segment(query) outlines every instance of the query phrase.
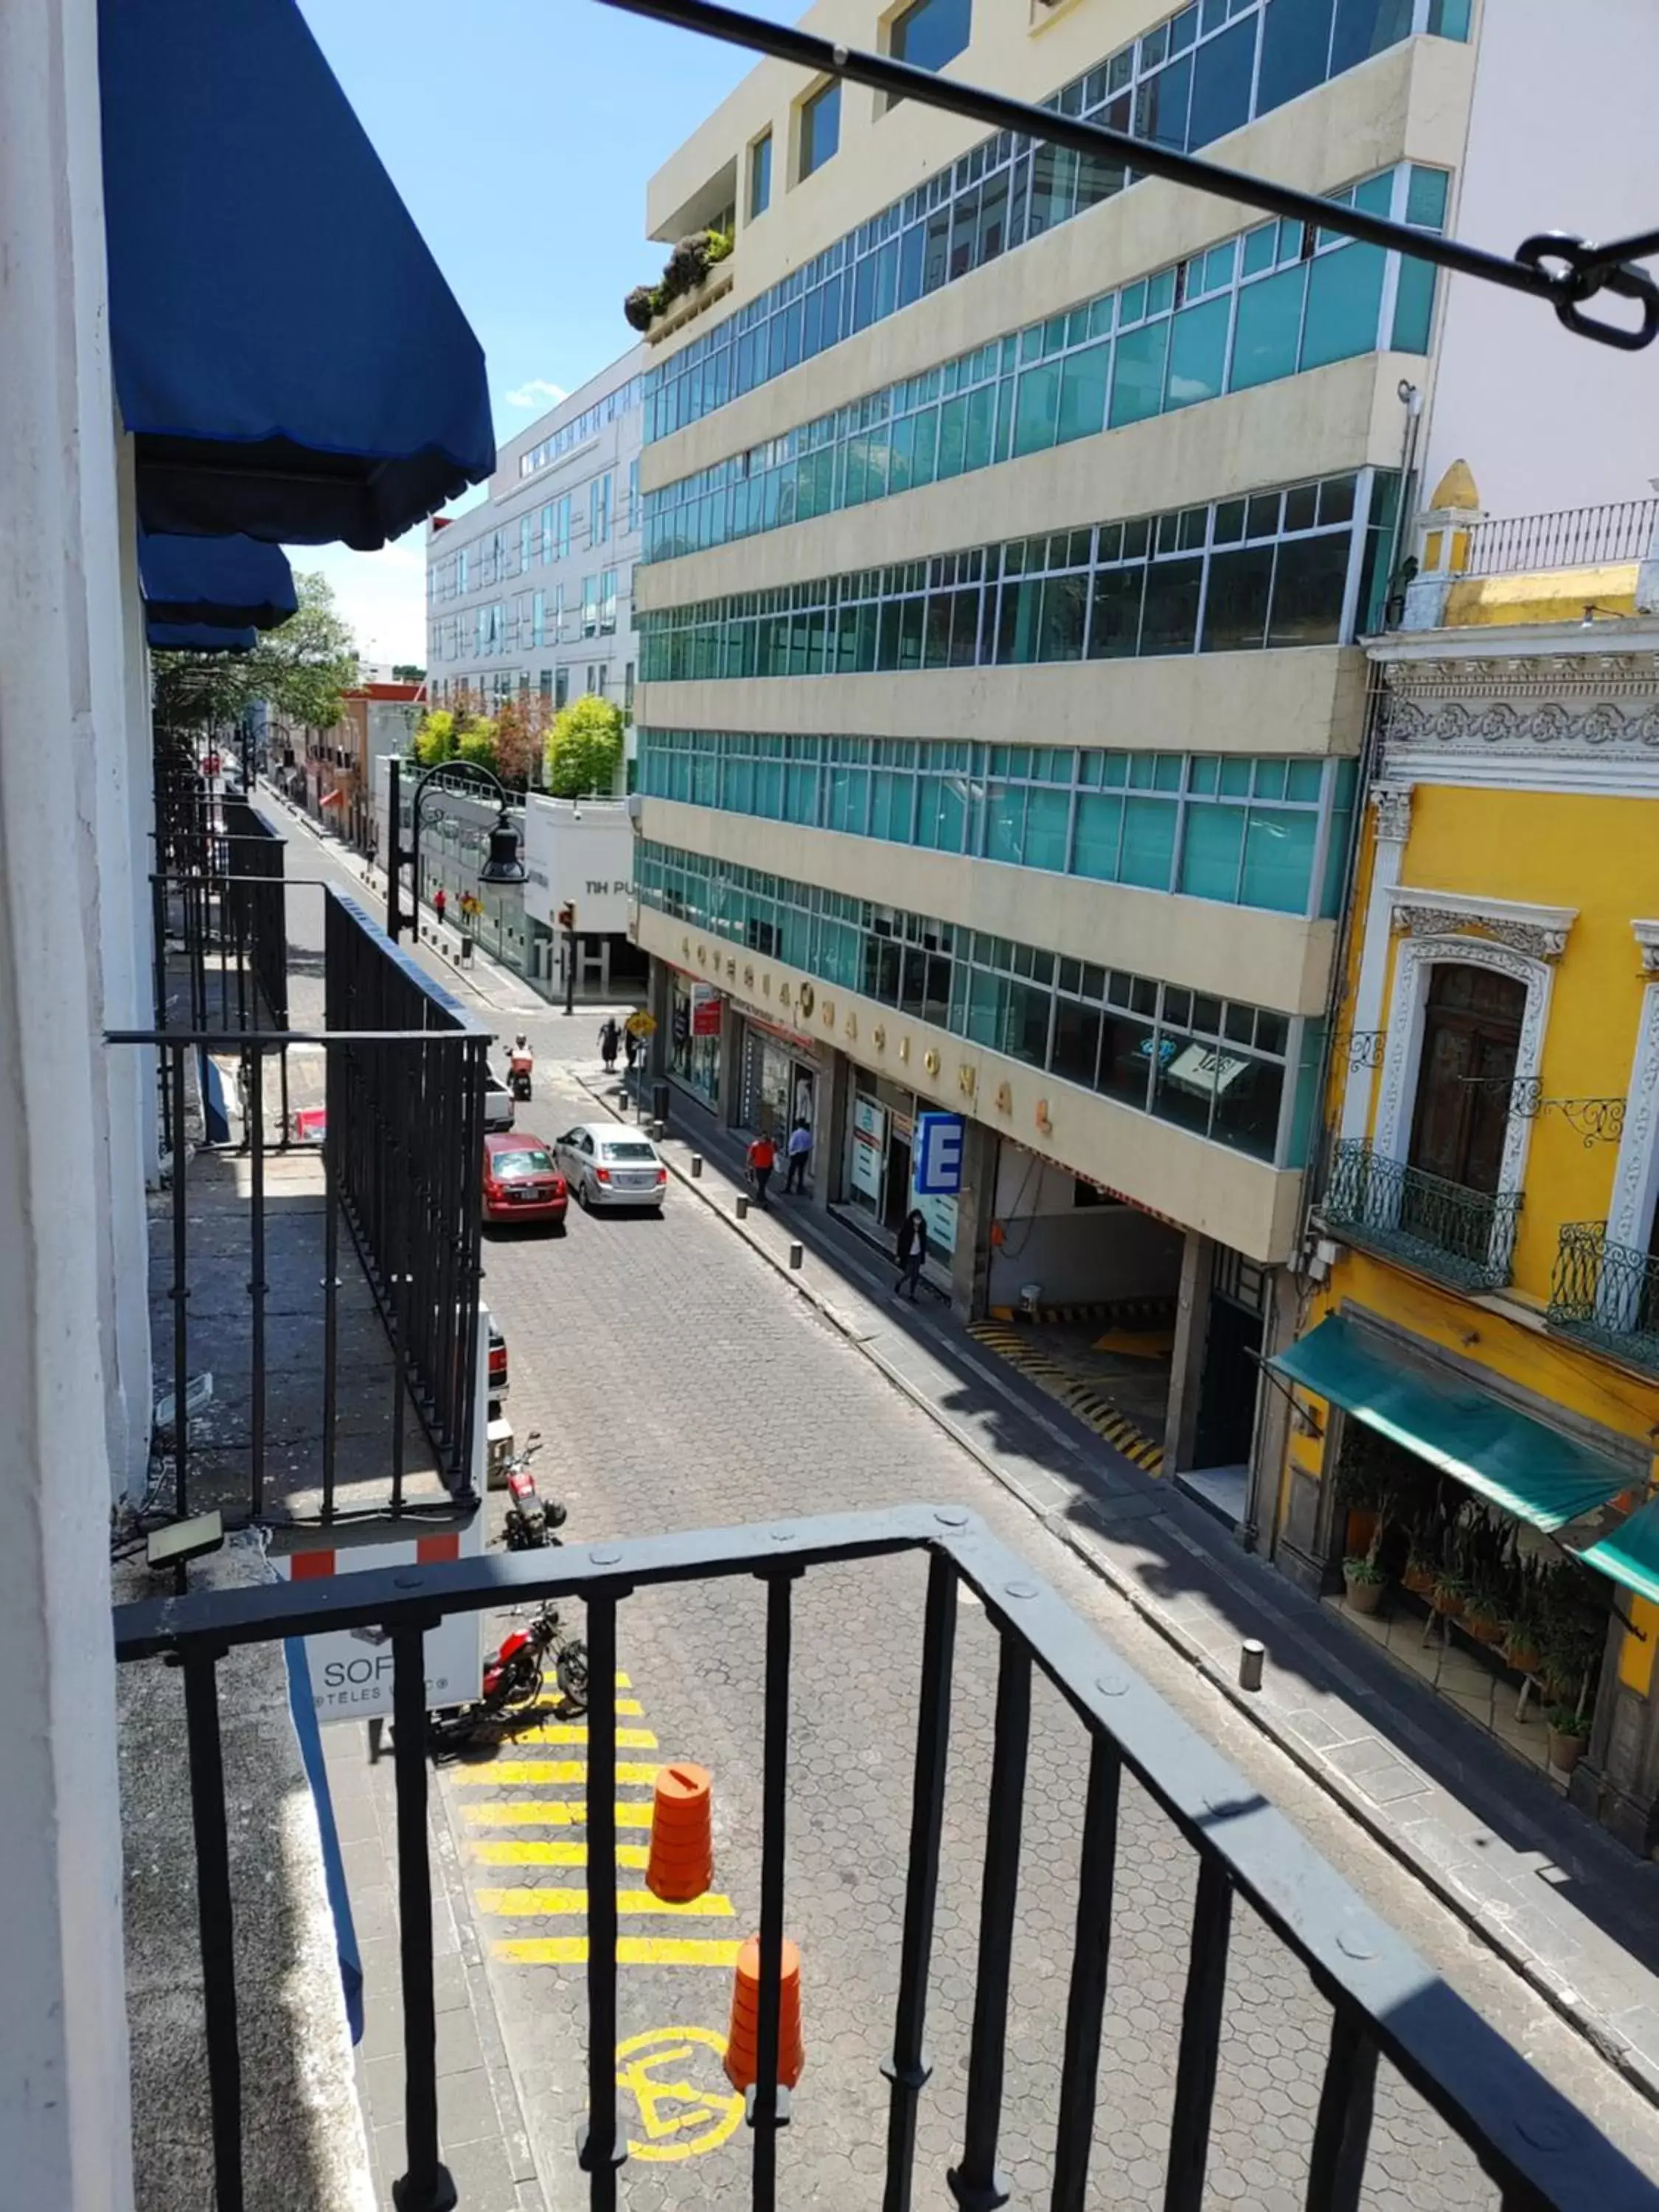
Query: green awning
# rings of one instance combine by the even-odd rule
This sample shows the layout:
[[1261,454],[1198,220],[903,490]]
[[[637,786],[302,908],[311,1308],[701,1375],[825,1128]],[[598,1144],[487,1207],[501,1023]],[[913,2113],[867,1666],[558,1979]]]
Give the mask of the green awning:
[[1353,1417],[1431,1463],[1485,1498],[1550,1534],[1639,1485],[1630,1470],[1474,1389],[1431,1378],[1390,1361],[1343,1317],[1333,1316],[1267,1363],[1279,1376],[1340,1406]]
[[1659,1606],[1659,1498],[1639,1509],[1615,1529],[1577,1555],[1583,1561],[1641,1596]]

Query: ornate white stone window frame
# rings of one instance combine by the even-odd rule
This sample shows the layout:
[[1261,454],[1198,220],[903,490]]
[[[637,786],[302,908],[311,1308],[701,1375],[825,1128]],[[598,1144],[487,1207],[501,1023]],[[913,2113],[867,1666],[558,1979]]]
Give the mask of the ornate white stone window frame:
[[1627,1095],[1626,1116],[1610,1201],[1607,1231],[1607,1242],[1645,1251],[1659,1199],[1659,921],[1636,920],[1631,925],[1648,981],[1644,992]]
[[[1522,982],[1526,993],[1515,1072],[1517,1090],[1539,1075],[1555,968],[1576,913],[1400,886],[1390,896],[1394,930],[1400,938],[1391,992],[1374,1142],[1378,1156],[1402,1164],[1407,1159],[1418,1089],[1428,994],[1434,966],[1449,962],[1486,968]],[[1523,1188],[1532,1121],[1512,1108],[1507,1118],[1499,1179],[1500,1194],[1518,1194]]]

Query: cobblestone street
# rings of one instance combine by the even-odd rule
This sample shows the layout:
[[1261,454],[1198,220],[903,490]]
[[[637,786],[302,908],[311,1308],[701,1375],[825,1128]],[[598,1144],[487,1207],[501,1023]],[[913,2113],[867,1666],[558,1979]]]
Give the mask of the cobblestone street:
[[[968,1503],[1104,1630],[1129,1644],[1097,1583],[964,1455],[763,1268],[707,1210],[676,1192],[661,1218],[573,1217],[566,1240],[492,1239],[486,1291],[513,1346],[514,1425],[544,1431],[542,1483],[568,1501],[573,1540],[939,1498]],[[897,1563],[815,1573],[797,1595],[787,1928],[802,1948],[808,2063],[783,2150],[787,2202],[872,2202],[880,2168],[901,1917],[921,1626],[921,1569]],[[726,2026],[729,1967],[652,1962],[750,1932],[757,1919],[763,1601],[758,1587],[717,1584],[630,1600],[623,1614],[621,1662],[651,1740],[623,1797],[643,1807],[654,1756],[698,1759],[714,1772],[718,1891],[733,1918],[623,1919],[623,1933],[671,1931],[666,1949],[647,1942],[622,1974],[620,2037]],[[1124,1796],[1093,2200],[1118,2206],[1161,2203],[1194,1869],[1188,1849],[1138,1789]],[[1034,1714],[1011,2027],[1004,2165],[1019,2201],[1038,2203],[1048,2185],[1086,1764],[1081,1729],[1040,1686]],[[1236,1921],[1209,2189],[1213,2201],[1276,2211],[1301,2203],[1329,2014],[1273,1937],[1246,1913]],[[960,1639],[945,1843],[928,2039],[935,2072],[922,2108],[918,2203],[945,2203],[944,2170],[959,2154],[995,1671],[994,1638],[981,1614],[965,1609]],[[568,2152],[583,2107],[580,1965],[524,1962],[523,1939],[580,1929],[565,1912],[514,1911],[514,1893],[558,1879],[532,1863],[481,1869],[473,1891],[541,2168],[562,2205],[582,2197]],[[730,2202],[747,2136],[721,2134],[720,2076],[709,2071],[710,2099],[663,2108],[656,2142],[626,2099],[637,2148],[627,2196],[638,2207]],[[1485,2204],[1493,2193],[1440,2123],[1384,2069],[1367,2201],[1379,2206]],[[449,1781],[462,1838],[554,1836],[516,1815],[514,1802],[560,1795],[539,1778],[540,1747],[501,1753],[514,1784]],[[548,1137],[594,1109],[546,1063],[529,1121]],[[653,2175],[651,2154],[713,2137],[709,2153]],[[1648,2114],[1607,2078],[1611,2097],[1652,2140]],[[1538,2008],[1516,1984],[1511,2034]]]
[[[967,1504],[1038,1571],[1241,1770],[1247,1790],[1272,1799],[1450,1982],[1650,2172],[1659,2171],[1659,2117],[1534,1994],[1215,1694],[1089,1570],[686,1190],[673,1185],[663,1218],[572,1214],[565,1238],[489,1234],[485,1295],[511,1346],[514,1426],[544,1431],[540,1486],[568,1504],[569,1541],[934,1499]],[[759,1585],[734,1583],[632,1597],[621,1612],[622,2080],[632,2148],[623,2197],[640,2212],[742,2201],[750,2142],[717,2063],[731,1996],[732,1947],[758,1924],[763,1598]],[[878,2203],[903,1892],[921,1623],[922,1568],[903,1561],[814,1572],[796,1587],[786,1928],[802,1950],[806,2064],[780,2155],[781,2202],[837,2207]],[[558,2212],[586,2201],[573,2147],[585,2106],[585,1735],[554,1721],[483,1764],[444,1767],[440,1786],[544,2187]],[[1091,2204],[1161,2205],[1195,1873],[1192,1853],[1142,1790],[1125,1785]],[[1034,1703],[1000,2160],[1018,2204],[1043,2203],[1049,2187],[1087,1760],[1082,1729],[1040,1681]],[[1273,1936],[1242,1906],[1235,1913],[1206,2202],[1281,2212],[1303,2203],[1330,2013]],[[994,1632],[970,1603],[960,1620],[945,1844],[927,2040],[934,2074],[921,2102],[915,2203],[943,2207],[962,2138],[996,1665]],[[1498,2195],[1441,2121],[1383,2066],[1364,2202],[1377,2208],[1496,2205]],[[642,1850],[652,1775],[663,1759],[696,1759],[714,1775],[714,1892],[690,1910],[665,1913],[644,1889]],[[573,1073],[588,1068],[598,1014],[565,1021],[491,970],[486,1018],[529,1030],[538,1052],[535,1099],[519,1123],[547,1139],[599,1112]]]

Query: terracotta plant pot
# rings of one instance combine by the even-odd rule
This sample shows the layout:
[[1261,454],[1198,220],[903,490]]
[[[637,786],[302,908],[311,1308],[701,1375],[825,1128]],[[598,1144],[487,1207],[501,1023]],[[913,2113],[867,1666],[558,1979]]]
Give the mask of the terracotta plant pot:
[[1586,1747],[1587,1736],[1580,1734],[1569,1734],[1552,1725],[1547,1729],[1548,1758],[1551,1767],[1561,1774],[1571,1774],[1582,1757]]
[[1474,1638],[1484,1645],[1495,1645],[1502,1640],[1504,1632],[1501,1620],[1492,1614],[1466,1611],[1463,1619],[1463,1626]]
[[1540,1663],[1539,1655],[1535,1648],[1512,1637],[1507,1637],[1504,1644],[1502,1655],[1506,1664],[1519,1673],[1528,1675],[1535,1675]]
[[1358,1614],[1373,1616],[1380,1612],[1387,1588],[1386,1582],[1381,1579],[1358,1578],[1350,1575],[1345,1571],[1346,1601],[1348,1607]]
[[1468,1598],[1464,1592],[1437,1585],[1433,1590],[1431,1599],[1432,1608],[1437,1614],[1455,1618],[1464,1612]]
[[1434,1577],[1432,1569],[1416,1562],[1409,1563],[1403,1577],[1404,1587],[1416,1595],[1427,1596],[1434,1587]]

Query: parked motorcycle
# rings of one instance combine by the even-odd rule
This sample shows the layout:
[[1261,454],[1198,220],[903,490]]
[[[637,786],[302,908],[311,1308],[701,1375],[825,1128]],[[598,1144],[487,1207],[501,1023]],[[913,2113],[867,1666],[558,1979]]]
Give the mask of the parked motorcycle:
[[560,1501],[542,1499],[528,1462],[542,1446],[541,1432],[532,1430],[526,1438],[523,1451],[507,1462],[506,1487],[509,1497],[503,1532],[507,1549],[514,1551],[544,1547],[559,1540],[554,1533],[567,1520],[567,1509]]
[[512,1630],[483,1667],[481,1698],[467,1706],[428,1716],[428,1742],[435,1752],[454,1751],[506,1733],[519,1721],[531,1722],[541,1704],[547,1667],[550,1656],[558,1692],[558,1711],[568,1716],[585,1712],[588,1699],[588,1662],[585,1642],[565,1632],[556,1605],[545,1602],[526,1628]]

